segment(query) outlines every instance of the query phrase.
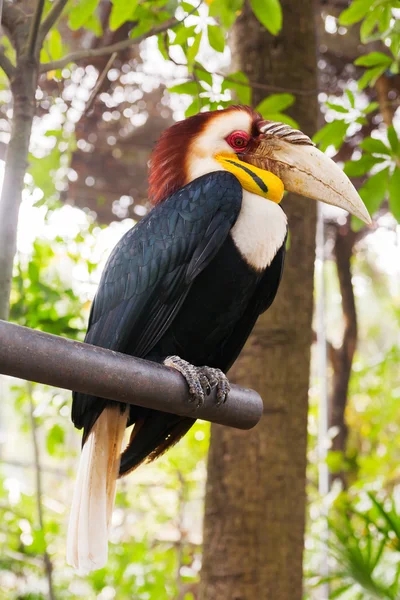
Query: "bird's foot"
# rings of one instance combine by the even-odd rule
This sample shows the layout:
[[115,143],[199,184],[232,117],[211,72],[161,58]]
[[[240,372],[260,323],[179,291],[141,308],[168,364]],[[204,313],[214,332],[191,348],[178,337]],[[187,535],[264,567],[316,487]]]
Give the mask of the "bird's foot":
[[188,385],[190,394],[190,402],[197,402],[197,407],[203,406],[205,395],[209,395],[213,387],[217,386],[217,405],[221,404],[225,402],[230,390],[230,384],[225,374],[219,369],[205,366],[197,367],[191,364],[178,356],[169,356],[163,362],[164,365],[174,368],[180,372],[184,377]]

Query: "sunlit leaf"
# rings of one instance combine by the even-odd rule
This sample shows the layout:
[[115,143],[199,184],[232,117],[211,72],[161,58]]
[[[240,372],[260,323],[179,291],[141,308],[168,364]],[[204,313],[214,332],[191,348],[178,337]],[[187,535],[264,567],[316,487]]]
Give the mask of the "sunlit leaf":
[[70,9],[69,14],[69,26],[72,30],[76,30],[83,26],[86,22],[91,16],[96,9],[99,2],[99,0],[80,0],[77,4]]
[[243,4],[243,0],[212,0],[209,7],[209,12],[210,16],[214,17],[220,20],[221,23],[225,29],[230,29],[237,17]]
[[388,188],[389,168],[386,168],[371,176],[363,186],[359,189],[359,193],[371,216],[378,210],[387,194]]
[[111,11],[109,24],[111,31],[115,31],[117,29],[127,21],[133,20],[134,14],[138,4],[140,0],[112,0],[112,7]]
[[328,123],[313,136],[313,141],[320,146],[320,150],[324,151],[331,145],[335,147],[335,149],[339,149],[342,144],[343,144],[345,136],[347,132],[348,126],[346,122],[342,120],[336,120]]
[[400,168],[396,166],[392,175],[390,179],[389,186],[389,201],[390,211],[400,224]]
[[375,0],[353,0],[349,7],[342,12],[339,18],[340,25],[351,25],[359,21],[364,17],[365,17]]
[[218,52],[223,52],[225,47],[225,37],[223,31],[217,26],[212,25],[208,25],[207,29],[209,42],[212,48]]
[[61,36],[57,29],[52,29],[49,36],[49,40],[48,47],[50,56],[52,60],[56,60],[60,58],[63,54],[63,46]]
[[281,113],[277,112],[279,113],[268,113],[268,119],[270,120],[287,124],[295,129],[299,129],[299,124],[295,120],[285,113]]
[[360,147],[364,150],[368,152],[373,153],[387,155],[391,154],[390,150],[381,140],[371,137],[367,137],[360,143]]
[[379,77],[386,71],[386,65],[379,65],[381,66],[374,67],[365,71],[365,72],[359,80],[358,82],[358,86],[360,90],[365,89],[369,85],[374,85]]
[[186,56],[188,64],[188,65],[192,65],[193,64],[195,60],[199,50],[202,37],[202,31],[201,31],[195,35],[193,44],[191,45],[187,51]]
[[359,177],[369,172],[373,166],[386,159],[376,157],[369,154],[364,154],[359,160],[355,160],[349,161],[345,163],[344,172],[350,177]]
[[355,98],[354,94],[350,89],[346,89],[346,94],[348,98],[351,108],[355,109]]
[[251,89],[248,78],[243,72],[239,71],[228,75],[222,83],[221,88],[222,93],[227,89],[232,90],[236,94],[238,99],[242,104],[249,105],[251,104]]
[[355,65],[358,66],[372,67],[380,65],[384,65],[389,66],[393,60],[389,56],[380,52],[370,52],[372,53],[358,57],[354,62]]
[[192,102],[186,110],[185,113],[185,117],[189,117],[194,115],[198,113],[201,109],[201,105],[199,97],[198,96],[194,98]]
[[389,142],[392,150],[394,154],[399,154],[400,146],[400,142],[398,138],[397,133],[393,125],[390,125],[387,132]]
[[269,96],[260,102],[256,108],[256,110],[264,116],[273,113],[281,112],[294,104],[295,100],[294,95],[287,93],[283,93],[281,94],[273,94]]
[[282,25],[282,9],[279,0],[250,0],[250,4],[254,13],[257,18],[271,34],[276,35],[280,32]]
[[333,110],[340,113],[346,114],[349,112],[347,108],[341,105],[336,103],[326,102],[326,105]]
[[198,91],[198,86],[196,82],[194,81],[190,81],[184,83],[175,85],[168,89],[169,93],[187,94],[192,95],[197,93]]
[[58,450],[64,444],[65,436],[65,432],[63,428],[59,425],[55,424],[49,431],[47,435],[46,444],[47,450],[50,455],[54,455]]

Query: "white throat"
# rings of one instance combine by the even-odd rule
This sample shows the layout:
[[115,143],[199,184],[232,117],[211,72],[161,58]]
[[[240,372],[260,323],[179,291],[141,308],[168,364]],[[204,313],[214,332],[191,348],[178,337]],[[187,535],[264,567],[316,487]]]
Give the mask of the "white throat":
[[263,270],[270,265],[277,252],[284,242],[287,230],[287,217],[278,204],[243,189],[243,199],[240,213],[237,220],[230,233],[237,248],[242,256],[250,266],[259,271]]

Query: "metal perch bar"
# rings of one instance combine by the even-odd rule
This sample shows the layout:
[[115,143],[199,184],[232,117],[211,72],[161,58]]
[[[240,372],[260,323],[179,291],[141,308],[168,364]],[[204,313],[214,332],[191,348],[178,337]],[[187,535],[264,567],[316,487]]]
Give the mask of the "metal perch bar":
[[205,420],[241,429],[249,429],[256,425],[262,416],[263,405],[260,397],[256,392],[233,385],[225,404],[217,406],[215,388],[206,399],[204,405],[198,408],[189,402],[188,388],[184,379],[178,372],[159,364],[120,353],[20,326],[0,320],[0,373],[11,376],[66,389],[73,390],[109,399],[162,411]]

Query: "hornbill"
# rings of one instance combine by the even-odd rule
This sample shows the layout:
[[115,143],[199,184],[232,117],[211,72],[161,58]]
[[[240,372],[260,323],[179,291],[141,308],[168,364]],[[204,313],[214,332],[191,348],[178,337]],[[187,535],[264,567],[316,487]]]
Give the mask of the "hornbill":
[[[280,205],[284,189],[343,208],[368,223],[371,219],[357,192],[341,169],[315,147],[309,137],[285,124],[263,120],[258,113],[246,106],[233,106],[224,110],[201,113],[173,125],[162,134],[152,154],[149,179],[149,194],[154,207],[139,223],[124,235],[113,250],[104,270],[91,310],[85,342],[165,364],[180,371],[187,381],[192,399],[200,405],[211,387],[216,386],[218,402],[225,402],[230,384],[225,375],[238,356],[259,315],[268,309],[276,296],[284,263],[287,219]],[[82,572],[103,567],[107,560],[108,528],[113,507],[117,476],[123,476],[145,461],[157,458],[182,437],[194,423],[194,419],[115,402],[75,392],[71,418],[78,429],[83,428],[83,446],[71,511],[67,547],[67,561]],[[125,428],[134,424],[127,448],[121,452]]]

